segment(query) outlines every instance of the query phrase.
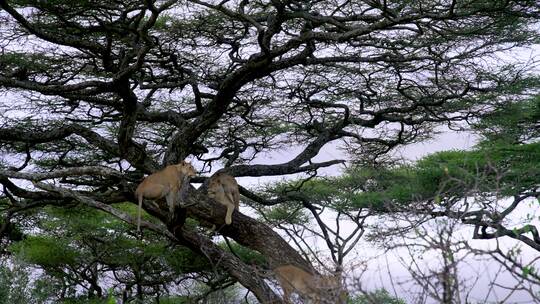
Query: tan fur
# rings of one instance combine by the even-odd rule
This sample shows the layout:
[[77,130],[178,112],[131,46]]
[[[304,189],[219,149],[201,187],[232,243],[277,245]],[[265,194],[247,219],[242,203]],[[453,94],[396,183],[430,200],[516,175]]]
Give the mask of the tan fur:
[[161,170],[150,175],[143,180],[138,186],[135,192],[135,194],[138,199],[138,217],[137,230],[140,231],[141,213],[143,198],[153,200],[157,200],[165,197],[168,205],[170,214],[174,214],[174,206],[177,196],[180,192],[183,182],[187,179],[196,175],[196,172],[192,165],[188,162],[183,161],[176,165],[170,165]]
[[286,303],[291,303],[291,294],[294,292],[298,293],[302,298],[311,300],[315,304],[338,303],[346,303],[347,299],[347,293],[342,287],[340,275],[332,276],[322,276],[312,274],[298,267],[291,265],[284,265],[275,268],[274,273],[283,290],[283,298]]
[[232,214],[235,208],[238,210],[239,206],[239,197],[240,197],[238,185],[234,177],[224,173],[215,173],[210,179],[208,185],[208,196],[213,199],[225,206],[227,209],[225,220],[225,224],[230,225],[232,222]]

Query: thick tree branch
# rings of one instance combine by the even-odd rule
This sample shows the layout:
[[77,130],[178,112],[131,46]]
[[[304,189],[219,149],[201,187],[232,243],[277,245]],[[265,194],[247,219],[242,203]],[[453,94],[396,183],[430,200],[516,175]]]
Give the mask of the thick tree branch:
[[20,179],[24,179],[32,181],[38,181],[48,179],[64,177],[80,176],[89,175],[94,176],[115,177],[120,178],[123,176],[121,172],[115,170],[107,167],[91,166],[85,167],[79,167],[63,169],[53,171],[45,172],[33,172],[29,173],[16,171],[6,170],[0,170],[0,175],[12,178]]
[[242,165],[232,166],[222,170],[234,176],[266,176],[291,174],[316,170],[319,168],[330,166],[337,164],[344,163],[346,160],[336,160],[319,163],[310,163],[309,165],[301,166],[309,161],[318,154],[321,148],[330,141],[334,140],[339,137],[333,134],[334,131],[324,130],[317,138],[307,145],[305,149],[293,159],[285,163],[277,165]]
[[[280,265],[291,264],[299,265],[305,269],[309,269],[315,272],[310,264],[306,261],[286,242],[275,232],[270,227],[235,210],[233,213],[231,225],[224,225],[226,208],[212,200],[208,199],[203,188],[195,192],[192,189],[187,197],[187,215],[198,219],[210,225],[216,225],[222,235],[232,238],[238,243],[261,253],[267,258],[271,267],[276,267]],[[275,252],[281,252],[277,256]]]

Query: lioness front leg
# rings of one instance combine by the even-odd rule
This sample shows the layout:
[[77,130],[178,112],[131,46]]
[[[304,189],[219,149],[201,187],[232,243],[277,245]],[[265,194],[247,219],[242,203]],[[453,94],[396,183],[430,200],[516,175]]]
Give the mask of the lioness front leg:
[[227,210],[226,213],[225,222],[228,226],[229,225],[232,223],[232,214],[235,208],[235,207],[234,203],[228,203],[230,202],[224,203],[225,202],[221,203],[226,206]]
[[169,210],[169,216],[171,219],[174,215],[174,211],[176,202],[177,192],[179,190],[175,189],[172,189],[168,194],[167,193],[166,200]]

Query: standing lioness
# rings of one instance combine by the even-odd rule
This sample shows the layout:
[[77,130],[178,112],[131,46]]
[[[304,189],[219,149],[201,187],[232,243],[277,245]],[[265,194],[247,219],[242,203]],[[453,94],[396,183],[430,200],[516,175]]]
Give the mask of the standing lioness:
[[182,185],[197,174],[193,166],[188,162],[183,161],[176,165],[170,165],[161,170],[150,175],[143,180],[136,189],[135,194],[138,200],[138,219],[137,230],[140,231],[141,211],[143,198],[154,200],[157,200],[165,197],[171,216],[174,212],[174,206],[177,197],[182,188]]

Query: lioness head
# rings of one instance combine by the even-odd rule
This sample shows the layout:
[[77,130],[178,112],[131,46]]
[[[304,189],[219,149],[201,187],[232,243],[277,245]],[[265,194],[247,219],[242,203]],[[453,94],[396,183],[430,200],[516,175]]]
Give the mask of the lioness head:
[[216,189],[221,186],[220,185],[219,181],[216,179],[210,179],[210,181],[208,184],[208,194],[209,198],[211,198],[215,199],[216,195]]
[[184,176],[188,178],[196,176],[196,171],[190,162],[183,161],[175,166],[180,173],[184,174]]

